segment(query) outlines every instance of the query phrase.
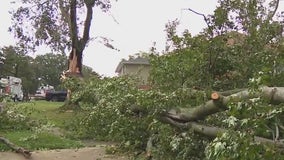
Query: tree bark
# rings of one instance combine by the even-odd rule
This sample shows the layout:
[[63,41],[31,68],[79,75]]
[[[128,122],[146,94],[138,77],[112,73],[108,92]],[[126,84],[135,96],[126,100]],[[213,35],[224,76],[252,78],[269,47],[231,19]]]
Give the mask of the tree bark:
[[83,64],[82,62],[83,52],[90,38],[89,35],[91,24],[93,11],[94,3],[96,1],[89,1],[92,3],[87,3],[88,1],[85,2],[86,7],[87,11],[85,20],[84,25],[83,34],[82,38],[79,38],[78,34],[77,17],[77,9],[76,11],[77,4],[77,0],[71,0],[70,5],[70,26],[69,24],[70,29],[72,44],[72,51],[70,52],[69,59],[69,63],[68,70],[70,73],[70,75],[76,75],[82,77],[82,68]]
[[[84,25],[83,34],[82,38],[79,38],[78,34],[77,17],[77,9],[76,11],[77,4],[77,0],[71,0],[70,5],[70,14],[69,23],[70,33],[72,44],[72,49],[69,55],[68,68],[67,72],[63,72],[65,77],[77,77],[81,78],[83,77],[82,70],[83,64],[82,60],[83,56],[83,52],[90,38],[89,35],[91,25],[93,10],[94,5],[95,1],[85,1],[86,9],[87,7],[87,12]],[[72,91],[68,90],[67,95],[67,101],[69,101],[71,96],[71,92]],[[63,8],[62,9],[63,4],[61,4],[61,9],[63,13],[67,14]]]
[[75,48],[73,48],[69,56],[69,75],[67,76],[78,76],[78,77],[82,76],[82,52],[79,51]]

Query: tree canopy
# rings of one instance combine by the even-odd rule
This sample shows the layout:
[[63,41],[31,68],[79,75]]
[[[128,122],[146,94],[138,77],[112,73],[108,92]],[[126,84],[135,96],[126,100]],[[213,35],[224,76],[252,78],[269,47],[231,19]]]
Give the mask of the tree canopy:
[[62,53],[70,52],[68,71],[74,74],[82,74],[82,56],[85,48],[90,40],[90,29],[92,21],[93,11],[94,7],[100,7],[105,13],[111,6],[110,0],[71,0],[67,1],[63,0],[48,0],[44,1],[32,0],[20,0],[21,4],[19,8],[12,12],[12,25],[10,29],[18,40],[19,45],[23,48],[30,50],[35,50],[36,47],[40,45],[47,45],[54,51],[58,51]]

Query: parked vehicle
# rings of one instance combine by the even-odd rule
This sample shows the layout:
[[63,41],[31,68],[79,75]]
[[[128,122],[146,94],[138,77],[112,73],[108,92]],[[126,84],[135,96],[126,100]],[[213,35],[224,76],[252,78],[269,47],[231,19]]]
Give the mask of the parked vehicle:
[[0,81],[0,93],[2,94],[11,96],[11,98],[15,101],[22,101],[24,96],[23,95],[22,84],[22,80],[19,78],[11,76],[6,77],[8,78],[1,78]]
[[50,85],[43,85],[39,87],[33,97],[33,99],[38,100],[45,100],[46,94],[46,92],[49,92],[54,91],[54,87]]
[[45,98],[48,102],[49,101],[65,101],[67,96],[67,91],[48,91],[47,93],[46,91]]

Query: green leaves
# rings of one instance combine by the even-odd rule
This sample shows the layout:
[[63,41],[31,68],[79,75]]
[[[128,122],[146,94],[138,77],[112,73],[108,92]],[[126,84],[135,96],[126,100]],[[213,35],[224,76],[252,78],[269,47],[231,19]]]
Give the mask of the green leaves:
[[186,30],[181,36],[177,35],[176,28],[179,22],[175,21],[166,25],[167,39],[166,53],[160,54],[153,52],[149,57],[151,65],[151,90],[147,91],[138,90],[134,79],[127,77],[120,77],[89,80],[81,83],[74,82],[70,83],[73,93],[73,99],[90,112],[80,122],[79,129],[86,136],[119,141],[123,149],[130,150],[134,149],[143,150],[148,139],[152,139],[154,145],[153,154],[156,159],[203,159],[272,159],[280,159],[284,157],[272,146],[256,143],[255,136],[277,139],[283,135],[283,105],[274,105],[262,97],[232,103],[228,106],[229,110],[210,116],[204,120],[198,120],[200,124],[225,128],[223,132],[213,141],[191,131],[173,128],[159,121],[161,114],[172,108],[178,107],[177,112],[182,112],[184,108],[197,106],[208,101],[208,95],[212,90],[223,91],[230,89],[249,87],[250,94],[257,94],[260,85],[270,85],[283,84],[283,69],[283,40],[280,22],[269,19],[263,1],[249,0],[242,1],[238,0],[233,1],[225,0],[220,3],[213,15],[207,17],[206,21],[209,28],[202,33],[193,37]]

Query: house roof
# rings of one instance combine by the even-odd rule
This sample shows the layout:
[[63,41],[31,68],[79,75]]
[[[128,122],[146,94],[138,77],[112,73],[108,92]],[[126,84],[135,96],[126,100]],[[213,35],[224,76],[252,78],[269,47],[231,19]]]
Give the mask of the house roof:
[[129,60],[122,59],[121,61],[116,68],[115,72],[118,73],[119,73],[124,65],[130,64],[145,65],[150,65],[149,60],[146,58],[140,57],[136,57],[138,58],[129,58]]

